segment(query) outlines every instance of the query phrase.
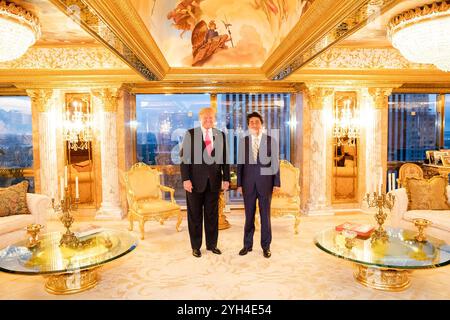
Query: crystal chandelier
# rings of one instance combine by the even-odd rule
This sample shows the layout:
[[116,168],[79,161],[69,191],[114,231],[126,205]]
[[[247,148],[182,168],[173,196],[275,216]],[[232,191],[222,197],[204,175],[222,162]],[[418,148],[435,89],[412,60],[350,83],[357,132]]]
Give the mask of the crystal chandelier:
[[337,139],[338,146],[345,144],[351,146],[355,146],[356,140],[360,136],[360,131],[359,114],[358,116],[357,111],[351,108],[351,100],[347,98],[344,102],[343,108],[337,108],[336,115],[334,120],[334,124],[333,137]]
[[39,38],[41,34],[40,26],[37,18],[29,12],[17,5],[8,1],[0,0],[0,62],[8,61],[16,59],[23,55]]
[[83,111],[83,102],[76,100],[72,102],[73,112],[66,111],[63,122],[63,139],[68,142],[70,149],[76,150],[85,150],[89,148],[89,144],[93,139],[93,119],[91,114]]
[[390,22],[388,26],[388,36],[393,46],[398,49],[405,58],[416,63],[433,64],[438,68],[444,71],[450,71],[450,1],[438,1],[427,5],[408,10],[394,17]]

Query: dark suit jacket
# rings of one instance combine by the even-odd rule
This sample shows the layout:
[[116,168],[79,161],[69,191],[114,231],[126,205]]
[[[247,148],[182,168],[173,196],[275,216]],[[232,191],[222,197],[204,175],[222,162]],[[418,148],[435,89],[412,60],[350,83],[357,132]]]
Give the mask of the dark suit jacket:
[[276,140],[270,136],[263,134],[261,140],[258,155],[257,162],[255,163],[250,145],[250,136],[246,136],[240,141],[238,161],[237,172],[237,187],[243,187],[244,191],[256,188],[259,193],[267,196],[272,194],[274,185],[280,187],[279,156],[279,147]]
[[209,179],[212,192],[220,192],[222,181],[230,181],[230,171],[228,161],[226,139],[225,134],[220,130],[212,128],[213,149],[210,157],[206,150],[206,146],[203,140],[202,129],[198,127],[189,130],[186,132],[180,154],[181,158],[181,163],[180,165],[182,181],[191,180],[194,192],[203,192],[206,188],[208,180]]

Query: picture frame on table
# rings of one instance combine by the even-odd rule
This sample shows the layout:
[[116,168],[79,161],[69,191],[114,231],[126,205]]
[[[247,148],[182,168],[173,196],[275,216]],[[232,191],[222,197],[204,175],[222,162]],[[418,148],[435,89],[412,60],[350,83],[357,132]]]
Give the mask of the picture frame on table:
[[435,151],[434,154],[434,164],[437,165],[441,164],[441,165],[443,164],[439,162],[442,162],[441,156],[448,156],[448,153],[447,152]]
[[445,167],[450,167],[450,156],[448,155],[446,156],[441,156],[442,165]]

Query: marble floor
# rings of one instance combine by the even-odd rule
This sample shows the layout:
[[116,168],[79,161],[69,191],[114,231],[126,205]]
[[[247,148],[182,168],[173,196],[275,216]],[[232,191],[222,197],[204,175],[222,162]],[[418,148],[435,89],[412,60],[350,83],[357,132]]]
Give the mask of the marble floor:
[[[199,259],[192,256],[189,241],[186,220],[183,220],[181,233],[175,231],[175,220],[169,220],[162,226],[154,222],[146,222],[146,239],[140,242],[133,252],[101,268],[98,286],[84,292],[67,296],[49,295],[44,289],[44,279],[39,276],[29,276],[0,273],[0,299],[189,299],[243,299],[247,300],[274,299],[398,299],[406,300],[419,299],[450,299],[450,267],[416,271],[411,274],[411,285],[407,290],[400,292],[384,292],[365,287],[354,281],[352,264],[333,257],[319,250],[313,243],[314,234],[323,229],[347,221],[373,223],[373,216],[366,214],[359,214],[311,217],[302,217],[298,235],[294,235],[292,217],[272,218],[273,239],[272,246],[272,258],[265,259],[259,246],[259,229],[255,234],[254,250],[245,256],[239,256],[238,252],[242,246],[243,227],[244,221],[242,211],[233,211],[228,217],[231,228],[219,232],[219,248],[224,252],[220,257],[202,249],[203,256]],[[110,228],[126,229],[128,224],[127,220],[94,222]],[[57,221],[49,221],[49,230],[57,229],[61,224]],[[91,222],[84,219],[77,222],[78,226]]]

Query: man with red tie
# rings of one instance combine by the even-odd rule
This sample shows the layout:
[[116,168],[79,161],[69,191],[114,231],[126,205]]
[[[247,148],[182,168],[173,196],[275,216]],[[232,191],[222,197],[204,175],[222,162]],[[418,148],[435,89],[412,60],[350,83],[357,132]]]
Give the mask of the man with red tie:
[[202,227],[204,218],[205,226],[206,249],[216,254],[221,254],[221,251],[217,248],[218,234],[218,208],[219,194],[222,188],[226,191],[229,187],[230,175],[229,165],[227,162],[227,154],[225,134],[214,127],[215,121],[215,110],[212,108],[203,108],[199,114],[201,126],[187,131],[184,138],[180,154],[181,158],[180,169],[184,188],[186,192],[188,225],[193,257],[201,257],[202,236],[203,232]]

